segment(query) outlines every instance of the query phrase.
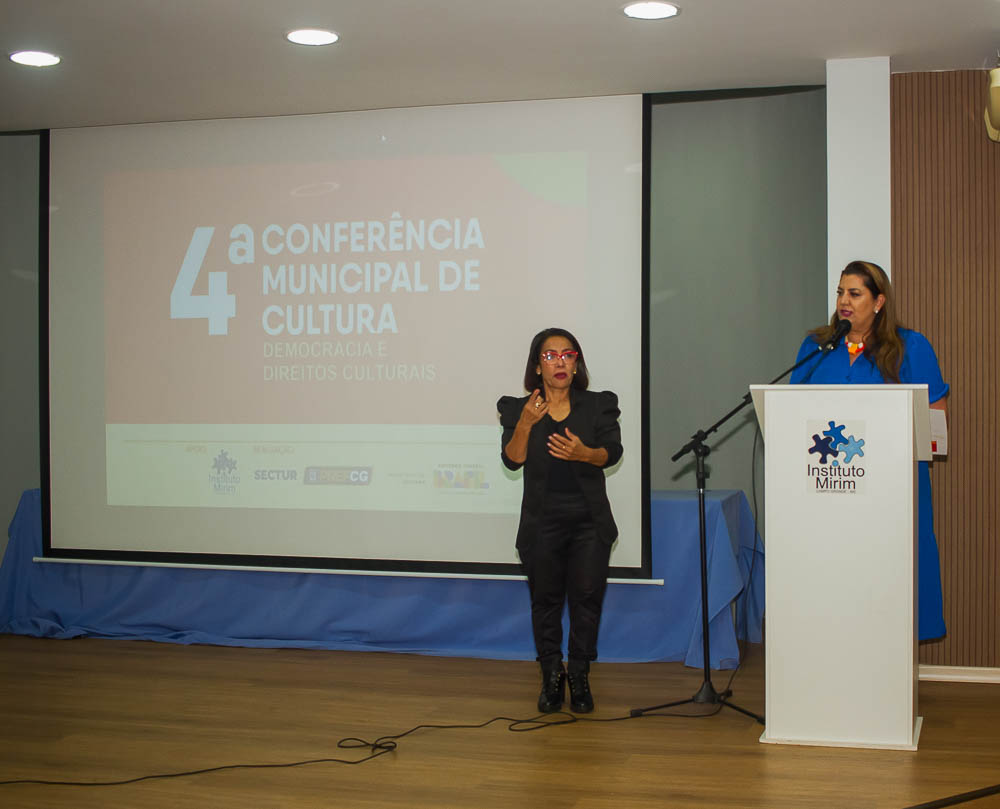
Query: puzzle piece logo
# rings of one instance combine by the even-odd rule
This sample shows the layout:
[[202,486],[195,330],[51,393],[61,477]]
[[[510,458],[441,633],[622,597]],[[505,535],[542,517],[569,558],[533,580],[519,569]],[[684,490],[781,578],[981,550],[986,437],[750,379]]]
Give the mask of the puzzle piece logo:
[[858,494],[866,491],[865,439],[861,437],[866,431],[865,421],[856,420],[843,421],[831,420],[808,420],[805,424],[805,434],[811,436],[811,445],[807,444],[806,485],[810,492],[825,493]]
[[864,457],[863,447],[865,443],[865,439],[856,439],[854,435],[851,435],[846,442],[839,445],[839,450],[845,454],[843,461],[845,464],[849,464],[853,461],[855,457]]
[[808,450],[808,454],[819,454],[819,463],[824,464],[828,463],[828,456],[836,457],[838,451],[833,448],[832,443],[833,439],[828,436],[821,439],[818,434],[814,434],[812,438],[814,442],[814,446]]
[[828,428],[822,431],[822,439],[819,434],[812,434],[813,446],[807,450],[809,454],[819,454],[819,463],[826,464],[832,456],[832,466],[846,465],[851,464],[855,459],[864,457],[864,450],[865,440],[854,435],[845,435],[846,424],[839,424],[834,420],[827,421]]
[[823,435],[830,437],[831,441],[831,446],[836,449],[839,445],[845,443],[846,439],[843,432],[847,425],[836,425],[836,421],[828,421],[829,428],[823,432]]

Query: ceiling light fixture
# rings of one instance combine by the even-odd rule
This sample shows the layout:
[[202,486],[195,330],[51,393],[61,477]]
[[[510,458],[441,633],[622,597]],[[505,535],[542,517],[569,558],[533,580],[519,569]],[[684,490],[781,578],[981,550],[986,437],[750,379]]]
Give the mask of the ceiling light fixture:
[[681,9],[672,3],[658,2],[635,2],[625,6],[623,10],[625,14],[631,18],[646,20],[656,20],[670,18],[676,16]]
[[10,55],[11,61],[23,65],[37,67],[43,67],[52,66],[60,63],[62,58],[50,53],[38,51],[20,51]]
[[339,35],[332,31],[317,29],[300,29],[289,32],[286,37],[291,43],[303,45],[316,46],[333,44],[339,40]]

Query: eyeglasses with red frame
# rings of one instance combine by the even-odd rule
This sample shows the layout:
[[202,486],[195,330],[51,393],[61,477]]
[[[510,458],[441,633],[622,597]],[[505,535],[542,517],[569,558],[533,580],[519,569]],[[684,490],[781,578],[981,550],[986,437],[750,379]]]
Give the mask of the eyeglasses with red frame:
[[560,353],[553,350],[542,352],[541,359],[547,363],[552,363],[561,358],[564,362],[568,363],[576,361],[579,355],[579,352],[574,350],[567,350]]

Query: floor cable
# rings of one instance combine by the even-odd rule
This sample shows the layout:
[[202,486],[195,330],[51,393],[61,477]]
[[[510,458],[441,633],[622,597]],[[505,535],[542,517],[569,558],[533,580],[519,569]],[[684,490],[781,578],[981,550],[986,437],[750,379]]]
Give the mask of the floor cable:
[[[350,759],[330,757],[310,759],[284,763],[237,764],[223,765],[179,772],[151,774],[120,780],[96,781],[80,781],[29,779],[1,780],[0,786],[33,784],[38,785],[84,787],[107,787],[138,783],[144,781],[202,775],[210,773],[242,769],[280,769],[327,763],[351,765],[362,764],[397,750],[397,741],[421,730],[481,729],[498,722],[508,722],[507,729],[511,732],[530,732],[556,726],[573,724],[578,722],[609,723],[641,718],[627,715],[605,718],[582,716],[565,712],[558,712],[549,714],[540,714],[527,719],[499,716],[477,724],[419,724],[399,734],[381,736],[372,742],[356,737],[346,737],[337,742],[338,749],[351,750],[367,749],[371,752],[359,759]],[[647,714],[652,718],[703,718],[714,715],[722,709],[720,704],[708,713],[679,713]]]

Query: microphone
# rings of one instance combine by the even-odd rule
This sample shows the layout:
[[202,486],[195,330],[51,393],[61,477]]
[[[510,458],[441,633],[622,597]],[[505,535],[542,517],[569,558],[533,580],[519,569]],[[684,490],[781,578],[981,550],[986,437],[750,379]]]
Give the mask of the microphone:
[[829,340],[822,348],[823,353],[830,352],[835,348],[839,341],[843,339],[849,332],[852,327],[851,321],[847,319],[840,319],[833,334]]
[[[799,381],[802,385],[808,383],[816,369],[820,366],[828,354],[834,350],[840,340],[842,340],[849,332],[852,326],[851,320],[846,319],[840,319],[836,325],[834,333],[826,343],[817,346],[820,356],[812,365],[805,377]],[[815,357],[815,353],[809,356]],[[805,362],[804,358],[801,362]]]

